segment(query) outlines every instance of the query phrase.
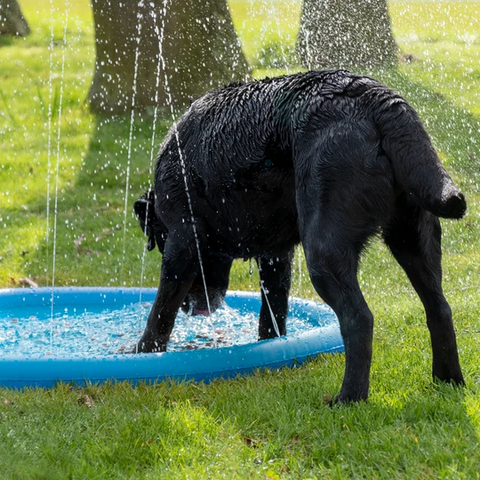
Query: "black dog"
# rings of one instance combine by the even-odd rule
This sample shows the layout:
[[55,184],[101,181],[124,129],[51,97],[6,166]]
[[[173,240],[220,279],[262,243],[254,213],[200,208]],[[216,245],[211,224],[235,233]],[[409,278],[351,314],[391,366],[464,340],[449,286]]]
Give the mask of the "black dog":
[[441,288],[441,229],[438,217],[461,218],[467,209],[465,199],[444,170],[415,111],[398,94],[374,80],[344,71],[303,73],[230,86],[212,91],[193,103],[167,136],[157,159],[154,190],[136,202],[135,210],[149,241],[149,250],[157,243],[163,255],[160,286],[143,335],[137,346],[138,352],[165,351],[179,307],[201,314],[218,308],[225,294],[233,258],[257,258],[263,290],[259,325],[259,339],[275,337],[274,315],[280,335],[284,335],[291,275],[292,252],[297,243],[302,242],[311,280],[320,297],[332,307],[339,319],[346,355],[346,371],[338,402],[367,399],[372,351],[373,318],[360,290],[357,275],[360,253],[370,238],[379,232],[406,273],[424,304],[433,352],[433,377],[463,385],[451,312]]

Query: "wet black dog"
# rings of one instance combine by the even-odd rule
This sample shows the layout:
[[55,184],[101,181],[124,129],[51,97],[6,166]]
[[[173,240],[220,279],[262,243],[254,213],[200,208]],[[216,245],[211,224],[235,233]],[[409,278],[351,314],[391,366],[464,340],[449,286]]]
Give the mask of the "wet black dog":
[[[138,344],[138,352],[165,351],[179,307],[201,314],[217,309],[226,293],[233,258],[256,258],[259,263],[263,298],[259,322],[259,339],[275,337],[274,314],[280,335],[284,335],[294,245],[302,242],[310,275],[316,291],[337,313],[345,346],[346,371],[338,402],[367,399],[372,350],[373,318],[360,290],[357,275],[360,253],[370,238],[379,232],[405,271],[424,304],[433,350],[433,377],[463,385],[451,312],[441,288],[441,229],[438,217],[461,218],[466,211],[466,201],[441,165],[428,136],[414,110],[398,94],[374,80],[344,71],[302,73],[216,89],[194,102],[168,134],[157,159],[154,190],[136,202],[135,209],[152,250],[156,243],[163,254],[160,285],[144,334]],[[199,258],[203,266],[203,281]]]

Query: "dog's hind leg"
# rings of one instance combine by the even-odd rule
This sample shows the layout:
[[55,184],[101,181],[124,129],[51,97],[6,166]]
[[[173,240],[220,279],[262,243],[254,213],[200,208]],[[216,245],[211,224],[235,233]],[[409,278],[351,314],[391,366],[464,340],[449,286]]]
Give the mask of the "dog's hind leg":
[[392,221],[384,231],[384,239],[398,262],[405,271],[422,302],[426,311],[427,323],[430,333],[433,355],[433,364],[432,371],[433,377],[443,381],[463,385],[464,381],[460,366],[451,310],[442,290],[441,245],[441,226],[437,217],[417,206],[408,204],[404,195],[396,201],[396,211]]
[[[340,394],[335,401],[342,403],[367,399],[369,387],[369,378],[372,355],[373,325],[373,315],[368,307],[358,284],[357,275],[359,254],[364,242],[357,244],[344,241],[348,238],[348,234],[339,224],[335,227],[329,229],[325,222],[312,221],[303,229],[302,240],[309,272],[313,285],[320,296],[335,312],[339,320],[341,332],[344,341],[346,365],[344,378]],[[323,235],[318,233],[329,231]]]
[[391,216],[392,204],[394,196],[394,180],[390,162],[382,152],[377,132],[369,122],[359,119],[359,121],[331,122],[322,130],[298,140],[298,157],[294,159],[296,186],[296,200],[299,230],[309,272],[314,287],[323,300],[332,307],[338,318],[345,349],[345,374],[340,394],[335,400],[342,403],[363,400],[368,397],[373,335],[373,316],[361,292],[357,277],[360,254],[368,241]]
[[278,334],[282,336],[286,335],[286,321],[288,310],[288,299],[291,283],[291,268],[293,256],[293,250],[281,255],[270,258],[262,258],[258,260],[261,288],[262,301],[259,319],[259,340],[269,339],[278,336]]
[[193,283],[197,269],[197,259],[195,255],[195,244],[188,232],[183,231],[179,234],[175,232],[167,237],[164,254],[162,260],[160,284],[155,300],[148,318],[145,330],[133,353],[149,352],[156,351],[160,352],[165,351],[172,331],[177,313]]

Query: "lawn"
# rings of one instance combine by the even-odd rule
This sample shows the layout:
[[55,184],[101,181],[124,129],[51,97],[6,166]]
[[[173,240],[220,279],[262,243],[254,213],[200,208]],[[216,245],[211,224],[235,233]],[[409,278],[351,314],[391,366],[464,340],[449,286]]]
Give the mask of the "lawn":
[[[431,353],[423,310],[404,274],[379,240],[373,243],[363,258],[360,283],[375,317],[375,337],[370,400],[364,404],[329,408],[323,401],[338,393],[343,375],[344,356],[321,356],[298,369],[262,372],[232,381],[131,386],[125,383],[83,388],[63,384],[51,390],[0,391],[0,478],[9,478],[287,478],[480,478],[480,389],[480,107],[480,19],[478,2],[394,1],[389,4],[393,28],[403,59],[396,71],[371,73],[400,92],[419,112],[445,165],[467,197],[470,209],[462,222],[443,221],[444,289],[454,312],[461,361],[468,386],[462,390],[430,382]],[[56,1],[52,12],[48,0],[20,0],[33,33],[25,39],[0,40],[0,287],[22,287],[28,278],[41,286],[90,285],[157,286],[160,257],[155,253],[145,254],[145,241],[131,210],[133,203],[151,183],[153,156],[171,121],[162,118],[152,132],[152,118],[108,120],[93,116],[84,103],[92,76],[94,57],[93,23],[88,0]],[[292,58],[300,10],[299,1],[229,1],[236,27],[257,77],[285,71],[277,66]],[[308,278],[300,250],[296,254],[293,294],[317,299]],[[231,280],[231,289],[257,290],[258,273],[249,274],[249,263],[237,262]]]

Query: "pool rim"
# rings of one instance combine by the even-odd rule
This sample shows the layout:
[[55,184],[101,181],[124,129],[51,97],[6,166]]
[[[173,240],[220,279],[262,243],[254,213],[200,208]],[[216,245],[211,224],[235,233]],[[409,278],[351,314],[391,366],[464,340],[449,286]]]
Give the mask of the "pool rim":
[[[308,359],[323,353],[337,353],[345,351],[337,321],[324,327],[315,327],[292,338],[284,337],[252,343],[214,349],[201,349],[187,351],[128,355],[122,354],[98,355],[90,357],[74,357],[66,355],[44,356],[40,357],[8,356],[0,357],[0,387],[13,388],[37,387],[48,388],[52,387],[59,381],[81,385],[102,383],[110,381],[129,381],[135,384],[140,382],[153,383],[164,380],[191,380],[208,382],[218,378],[233,378],[240,374],[247,374],[259,369],[272,369],[300,365]],[[14,300],[18,302],[20,298],[28,298],[29,302],[56,295],[58,303],[60,294],[63,300],[67,297],[112,295],[116,298],[124,298],[126,294],[133,296],[144,294],[156,294],[156,288],[123,287],[41,287],[28,289],[22,288],[0,289],[0,310],[10,298],[10,309]],[[326,305],[313,301],[290,296],[290,307],[314,308],[324,312],[333,313]],[[255,292],[229,291],[226,298],[259,302],[260,294]],[[129,302],[123,305],[135,303]]]

